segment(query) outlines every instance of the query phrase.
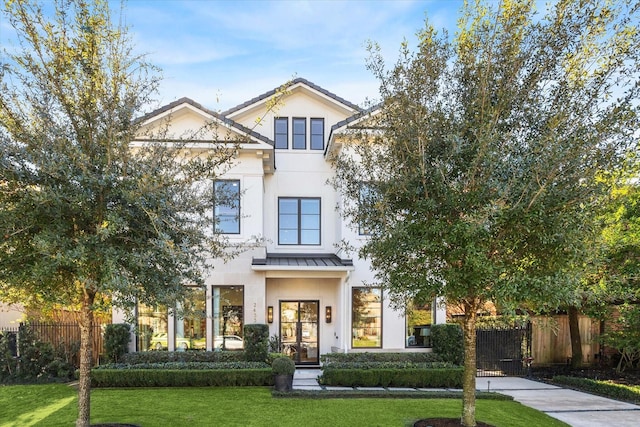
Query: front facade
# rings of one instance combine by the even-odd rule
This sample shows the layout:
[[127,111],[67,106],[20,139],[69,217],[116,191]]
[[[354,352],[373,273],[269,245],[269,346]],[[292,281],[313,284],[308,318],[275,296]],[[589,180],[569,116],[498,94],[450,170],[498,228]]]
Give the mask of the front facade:
[[[299,364],[318,365],[320,354],[336,351],[429,351],[429,325],[445,322],[445,311],[434,304],[416,308],[409,316],[391,309],[382,290],[365,286],[374,280],[367,260],[358,259],[356,254],[344,254],[335,248],[344,239],[356,247],[368,236],[344,221],[339,214],[340,196],[327,182],[334,174],[326,153],[340,147],[340,139],[363,112],[359,107],[304,79],[295,79],[283,95],[277,90],[273,90],[220,114],[213,113],[190,99],[181,99],[145,117],[143,132],[148,138],[161,124],[167,124],[169,138],[175,138],[212,120],[220,125],[216,133],[201,132],[191,145],[194,150],[227,140],[242,140],[240,151],[233,165],[212,185],[213,191],[223,191],[238,202],[214,208],[218,231],[226,235],[231,243],[241,244],[259,236],[262,242],[226,263],[218,262],[206,282],[206,289],[195,289],[187,305],[190,315],[178,319],[167,307],[137,307],[137,335],[130,350],[235,349],[243,347],[243,325],[257,323],[268,324],[272,340],[279,340],[283,350]],[[282,95],[282,99],[273,107],[273,97]],[[114,313],[114,322],[122,320],[119,313]]]

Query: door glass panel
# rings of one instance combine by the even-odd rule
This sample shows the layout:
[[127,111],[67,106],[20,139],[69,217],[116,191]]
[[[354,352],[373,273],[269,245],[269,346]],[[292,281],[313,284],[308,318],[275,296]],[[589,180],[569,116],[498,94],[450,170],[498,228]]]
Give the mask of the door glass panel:
[[280,335],[283,351],[297,363],[318,363],[318,309],[319,305],[318,301],[283,301],[280,305]]

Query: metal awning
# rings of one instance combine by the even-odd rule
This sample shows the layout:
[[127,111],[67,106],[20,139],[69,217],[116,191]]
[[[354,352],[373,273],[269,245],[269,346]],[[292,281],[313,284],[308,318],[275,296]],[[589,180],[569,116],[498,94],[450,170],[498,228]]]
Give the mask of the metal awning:
[[256,271],[284,270],[295,271],[342,271],[344,272],[354,270],[352,259],[343,259],[334,254],[292,254],[268,253],[266,258],[253,258],[252,265],[252,269]]

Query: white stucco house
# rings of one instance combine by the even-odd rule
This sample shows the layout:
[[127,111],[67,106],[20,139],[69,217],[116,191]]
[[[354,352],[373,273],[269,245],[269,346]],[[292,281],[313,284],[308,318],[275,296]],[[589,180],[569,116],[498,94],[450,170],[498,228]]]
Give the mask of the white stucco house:
[[[143,117],[143,129],[151,129],[161,123],[169,123],[170,133],[176,137],[209,121],[219,122],[225,138],[244,140],[234,165],[212,187],[237,193],[238,203],[232,206],[215,206],[215,214],[219,222],[219,230],[228,236],[230,242],[240,243],[260,235],[265,243],[246,251],[227,263],[219,262],[206,280],[206,290],[195,290],[190,304],[202,315],[175,319],[166,307],[138,306],[136,332],[131,351],[196,349],[241,348],[244,324],[268,323],[271,336],[279,338],[285,351],[300,365],[317,365],[321,354],[336,351],[429,351],[429,325],[445,322],[445,310],[435,305],[417,307],[410,318],[390,308],[381,290],[364,286],[374,278],[367,261],[337,251],[337,244],[344,239],[356,246],[368,237],[342,219],[336,207],[341,203],[340,196],[326,181],[334,174],[327,154],[340,148],[341,137],[364,113],[360,107],[302,78],[292,81],[277,108],[271,109],[273,97],[281,93],[274,89],[221,113],[212,112],[190,99],[182,98]],[[202,141],[193,141],[193,149],[218,141],[222,134],[214,135],[201,134]],[[123,321],[122,313],[114,313],[114,322]]]

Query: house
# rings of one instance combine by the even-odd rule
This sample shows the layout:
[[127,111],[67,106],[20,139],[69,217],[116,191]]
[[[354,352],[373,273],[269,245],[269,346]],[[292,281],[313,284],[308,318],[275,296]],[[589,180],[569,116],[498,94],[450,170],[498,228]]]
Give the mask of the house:
[[[235,162],[213,186],[214,191],[224,191],[237,199],[237,203],[214,206],[219,229],[233,243],[247,242],[252,236],[262,236],[264,243],[243,252],[227,263],[217,262],[212,274],[206,278],[206,290],[195,289],[186,303],[190,314],[182,318],[173,317],[167,307],[138,306],[137,331],[131,351],[196,349],[241,348],[244,324],[267,323],[271,337],[278,337],[284,350],[299,364],[318,365],[320,354],[336,351],[429,351],[429,324],[445,323],[445,310],[434,304],[416,308],[409,317],[391,308],[382,290],[364,286],[374,278],[367,261],[337,250],[337,244],[344,239],[356,246],[368,236],[344,221],[336,207],[340,205],[340,196],[327,182],[334,173],[327,153],[338,150],[349,129],[366,116],[360,107],[302,78],[291,81],[285,91],[274,89],[221,113],[212,112],[190,99],[180,99],[144,117],[140,141],[154,134],[154,130],[166,124],[169,138],[176,138],[209,122],[218,123],[217,132],[204,130],[187,147],[196,150],[231,139],[242,141]],[[114,323],[124,319],[121,313],[114,313]],[[272,100],[278,96],[282,98],[274,109]]]

